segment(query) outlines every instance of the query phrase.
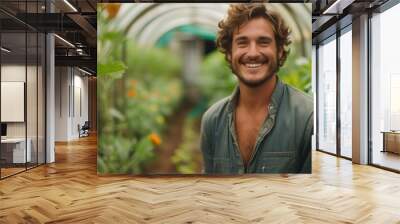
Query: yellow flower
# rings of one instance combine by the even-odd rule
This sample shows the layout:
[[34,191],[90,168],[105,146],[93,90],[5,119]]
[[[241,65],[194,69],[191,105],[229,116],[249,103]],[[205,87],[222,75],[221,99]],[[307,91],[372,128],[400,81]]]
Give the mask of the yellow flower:
[[149,136],[149,137],[151,141],[154,145],[160,145],[161,143],[161,138],[155,133],[151,133]]
[[117,14],[120,8],[121,4],[119,3],[107,3],[105,7],[107,11],[108,15],[108,19],[114,19]]

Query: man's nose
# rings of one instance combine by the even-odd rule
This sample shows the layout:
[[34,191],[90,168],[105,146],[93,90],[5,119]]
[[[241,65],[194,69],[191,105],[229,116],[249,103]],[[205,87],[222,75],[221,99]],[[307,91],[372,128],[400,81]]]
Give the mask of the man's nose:
[[259,57],[260,53],[256,43],[250,43],[249,48],[247,54],[247,56],[252,58],[255,57]]

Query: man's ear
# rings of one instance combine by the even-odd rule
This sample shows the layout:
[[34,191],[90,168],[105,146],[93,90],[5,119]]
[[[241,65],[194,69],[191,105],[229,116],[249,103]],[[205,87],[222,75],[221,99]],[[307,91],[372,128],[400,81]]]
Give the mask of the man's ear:
[[226,57],[229,63],[231,63],[231,58],[232,60],[231,53],[232,52],[227,52],[227,53]]

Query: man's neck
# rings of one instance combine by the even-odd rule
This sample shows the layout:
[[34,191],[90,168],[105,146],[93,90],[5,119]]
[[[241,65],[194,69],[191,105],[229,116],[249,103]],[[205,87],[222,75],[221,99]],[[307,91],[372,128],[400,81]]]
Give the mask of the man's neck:
[[276,75],[272,75],[274,76],[272,77],[263,84],[257,87],[253,88],[254,87],[249,87],[242,83],[239,83],[239,86],[240,92],[237,106],[240,106],[253,111],[257,111],[261,109],[265,109],[269,104],[271,100],[272,95],[276,85],[277,79]]

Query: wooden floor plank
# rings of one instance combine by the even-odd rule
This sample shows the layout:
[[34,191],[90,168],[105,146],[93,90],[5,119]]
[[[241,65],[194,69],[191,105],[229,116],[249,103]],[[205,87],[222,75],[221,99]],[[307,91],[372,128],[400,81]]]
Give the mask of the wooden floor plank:
[[349,161],[318,152],[313,152],[313,175],[257,175],[234,177],[143,177],[121,176],[98,176],[96,169],[96,137],[88,137],[75,142],[56,144],[56,163],[42,166],[0,181],[0,223],[400,223],[400,175],[373,167],[353,164]]

